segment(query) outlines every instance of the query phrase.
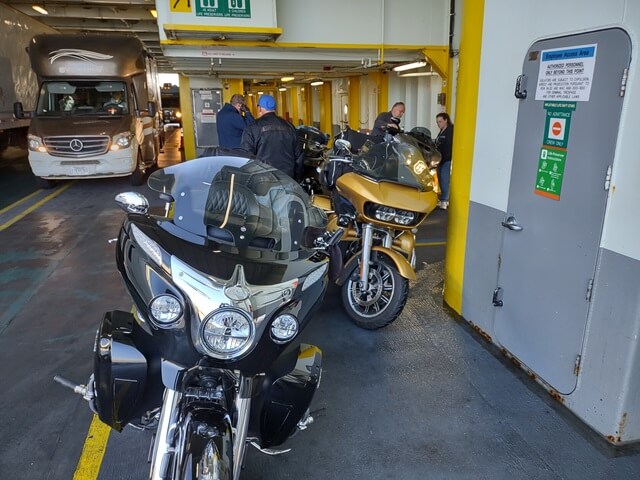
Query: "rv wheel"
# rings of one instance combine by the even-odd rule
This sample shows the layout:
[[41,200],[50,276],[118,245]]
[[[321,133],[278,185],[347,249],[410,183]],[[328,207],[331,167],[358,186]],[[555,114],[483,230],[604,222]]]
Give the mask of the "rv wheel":
[[131,185],[135,186],[139,186],[143,184],[144,180],[144,171],[142,170],[143,166],[142,155],[140,151],[138,151],[138,155],[137,164],[135,169],[131,175],[130,180]]
[[36,184],[39,188],[44,189],[50,189],[54,187],[55,186],[55,182],[41,177],[36,177]]

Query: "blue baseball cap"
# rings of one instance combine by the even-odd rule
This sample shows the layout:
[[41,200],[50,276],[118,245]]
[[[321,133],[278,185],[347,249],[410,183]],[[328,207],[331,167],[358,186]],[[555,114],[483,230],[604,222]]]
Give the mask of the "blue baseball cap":
[[274,97],[270,95],[262,95],[259,100],[258,102],[258,106],[259,106],[266,109],[267,110],[274,110],[276,107],[276,101]]

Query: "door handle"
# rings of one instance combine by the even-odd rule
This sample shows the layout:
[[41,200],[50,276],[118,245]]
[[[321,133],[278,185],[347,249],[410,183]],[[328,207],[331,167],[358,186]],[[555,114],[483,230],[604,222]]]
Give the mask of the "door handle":
[[520,231],[524,230],[522,226],[518,224],[516,219],[513,215],[509,215],[503,222],[502,220],[502,226],[509,229],[513,231]]
[[514,95],[517,98],[522,100],[527,98],[527,91],[524,87],[523,84],[526,78],[527,77],[523,74],[517,77]]

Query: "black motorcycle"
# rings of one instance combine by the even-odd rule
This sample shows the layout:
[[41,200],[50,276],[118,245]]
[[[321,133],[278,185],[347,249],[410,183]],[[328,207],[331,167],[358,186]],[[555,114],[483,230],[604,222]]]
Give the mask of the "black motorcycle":
[[83,395],[100,419],[119,432],[128,424],[143,429],[156,429],[151,458],[150,479],[239,479],[246,447],[251,444],[266,453],[279,453],[273,449],[312,422],[308,409],[321,377],[321,349],[298,341],[300,332],[308,325],[326,290],[331,262],[328,251],[337,251],[338,236],[325,234],[326,214],[311,205],[308,197],[294,180],[275,169],[252,159],[229,157],[201,158],[154,172],[147,183],[163,200],[153,207],[141,193],[128,192],[117,195],[116,201],[127,213],[116,244],[117,267],[135,304],[135,312],[108,311],[100,323],[95,342],[94,370],[85,387],[56,376],[57,381]]
[[321,193],[322,187],[319,178],[320,169],[325,159],[325,153],[330,137],[317,128],[312,126],[301,125],[296,128],[298,141],[302,148],[304,157],[304,163],[303,178],[300,184],[308,194]]

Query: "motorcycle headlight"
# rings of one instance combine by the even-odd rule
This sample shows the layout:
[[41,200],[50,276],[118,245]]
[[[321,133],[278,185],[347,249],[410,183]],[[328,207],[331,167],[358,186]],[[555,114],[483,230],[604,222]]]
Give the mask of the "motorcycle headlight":
[[131,137],[132,137],[130,132],[123,132],[113,136],[112,141],[111,150],[117,150],[127,148],[131,145]]
[[247,314],[237,309],[223,308],[213,312],[205,318],[201,325],[200,332],[201,339],[205,348],[212,357],[223,359],[230,359],[241,355],[247,351],[251,346],[255,335],[255,330],[253,321]]
[[273,341],[279,344],[289,342],[298,333],[299,327],[297,319],[293,315],[287,314],[279,315],[272,323],[271,328],[271,336]]
[[418,218],[418,214],[414,212],[371,203],[365,207],[365,214],[373,218],[389,223],[395,223],[401,225],[410,225],[416,222]]
[[31,134],[29,134],[28,137],[28,146],[29,150],[34,151],[45,153],[47,152],[46,147],[44,146],[41,138]]
[[149,310],[150,314],[157,326],[161,327],[161,328],[170,326],[180,319],[184,310],[179,300],[173,295],[164,294],[156,297],[149,303]]

